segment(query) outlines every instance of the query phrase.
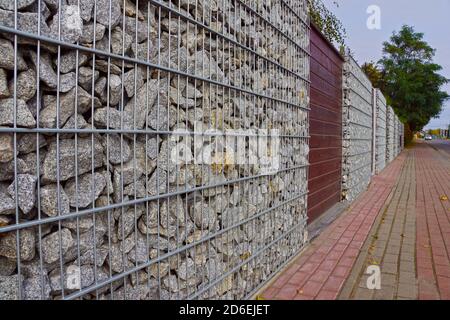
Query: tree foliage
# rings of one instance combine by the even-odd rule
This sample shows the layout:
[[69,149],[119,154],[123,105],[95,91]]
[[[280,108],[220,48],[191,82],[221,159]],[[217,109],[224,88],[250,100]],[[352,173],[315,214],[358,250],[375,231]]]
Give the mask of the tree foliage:
[[374,87],[379,88],[382,86],[383,76],[382,72],[375,62],[371,61],[372,62],[367,62],[362,65],[361,68],[367,76],[371,82]]
[[[329,10],[326,7],[321,0],[308,0],[310,15],[311,20],[328,40],[331,42],[336,42],[339,46],[344,46],[347,35],[346,31],[341,21]],[[337,1],[332,2],[338,7],[339,6]]]
[[389,41],[383,43],[383,56],[379,63],[381,68],[382,80],[378,83],[381,90],[387,97],[389,103],[395,110],[400,119],[408,123],[412,131],[419,131],[429,122],[431,118],[437,117],[441,112],[443,104],[450,96],[446,92],[441,91],[441,87],[450,81],[438,73],[443,67],[433,62],[435,51],[427,42],[423,40],[423,33],[415,32],[413,28],[405,25],[398,33],[394,32]]

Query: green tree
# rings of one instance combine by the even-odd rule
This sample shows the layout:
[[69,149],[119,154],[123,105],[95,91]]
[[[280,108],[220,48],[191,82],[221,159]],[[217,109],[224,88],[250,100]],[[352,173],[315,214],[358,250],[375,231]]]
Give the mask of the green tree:
[[[329,10],[326,7],[321,0],[308,0],[310,15],[311,20],[328,40],[331,42],[335,42],[342,47],[345,45],[345,40],[347,36],[346,31],[341,21]],[[333,1],[334,5],[338,7],[339,6],[337,1]]]
[[373,86],[377,88],[381,88],[382,87],[383,77],[382,71],[380,69],[376,64],[375,62],[371,61],[372,62],[367,62],[362,65],[361,68],[367,76],[372,83]]
[[450,81],[438,73],[443,67],[433,62],[435,51],[424,39],[423,33],[415,32],[413,27],[404,25],[398,33],[394,32],[389,42],[383,42],[383,56],[379,63],[382,69],[382,80],[380,84],[380,88],[385,95],[389,103],[395,110],[400,119],[407,123],[412,131],[416,132],[420,130],[432,119],[440,114],[444,101],[450,97],[445,91],[441,91],[441,87]]

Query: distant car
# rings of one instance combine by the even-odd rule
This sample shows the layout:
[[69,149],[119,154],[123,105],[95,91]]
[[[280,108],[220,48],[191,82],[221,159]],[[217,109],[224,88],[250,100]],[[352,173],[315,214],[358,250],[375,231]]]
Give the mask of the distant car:
[[425,138],[425,140],[432,140],[433,139],[431,135],[426,135]]

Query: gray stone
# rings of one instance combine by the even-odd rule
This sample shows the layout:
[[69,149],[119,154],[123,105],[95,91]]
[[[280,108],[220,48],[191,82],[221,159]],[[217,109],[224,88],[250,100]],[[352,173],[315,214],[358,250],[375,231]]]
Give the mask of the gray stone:
[[15,201],[11,198],[7,192],[6,187],[6,185],[2,184],[0,184],[0,215],[10,215],[15,214],[15,207],[16,209]]
[[127,259],[127,253],[134,247],[134,243],[126,243],[126,241],[121,241],[123,242],[112,244],[111,249],[107,261],[112,264],[110,266],[113,272],[120,273],[129,268],[135,266]]
[[[18,275],[15,275],[11,276],[0,276],[0,300],[20,300],[21,298],[19,295],[19,277]],[[23,278],[22,276],[20,282],[22,282]]]
[[[27,174],[17,174],[17,182],[18,190],[17,188],[18,200],[19,209],[20,208],[24,214],[28,214],[34,206],[36,199],[36,191],[35,193],[37,177],[33,175]],[[11,197],[15,200],[15,181],[8,187],[8,191]]]
[[0,257],[0,276],[9,276],[13,274],[16,269],[16,260],[12,260],[8,259],[5,257]]
[[52,13],[45,2],[34,1],[27,9],[27,11],[37,13],[39,9],[39,5],[40,5],[41,15],[44,19],[44,21],[47,21],[52,14]]
[[41,191],[40,203],[42,212],[51,217],[57,216],[58,214],[63,215],[67,214],[70,212],[68,196],[62,186],[59,187],[59,211],[58,208],[58,191],[57,184],[51,184],[40,187],[40,193]]
[[108,154],[109,158],[108,159],[112,164],[116,164],[125,163],[130,159],[131,154],[131,150],[129,145],[127,139],[121,137],[117,134],[110,134],[105,136],[103,140],[103,147],[105,151],[108,150]]
[[92,87],[92,80],[94,76],[94,82],[96,81],[99,76],[99,71],[91,69],[93,68],[91,67],[80,67],[78,71],[78,83],[86,90],[90,92]]
[[28,300],[45,300],[50,299],[51,288],[48,276],[45,271],[42,276],[38,275],[30,278],[26,278],[23,282],[23,299]]
[[10,92],[8,86],[7,77],[7,73],[4,69],[0,68],[0,99],[2,98],[6,98],[10,96]]
[[[131,262],[140,264],[145,263],[149,261],[149,249],[147,245],[146,237],[138,233],[137,237],[137,241],[135,246],[128,254],[128,258]],[[130,236],[134,237],[134,233]]]
[[167,192],[167,182],[168,176],[167,172],[159,168],[156,168],[156,169],[151,176],[147,183],[148,193],[151,197],[152,196],[159,194],[163,194]]
[[[78,5],[79,2],[80,10],[80,15],[83,20],[83,21],[87,22],[91,20],[93,12],[95,1],[96,0],[68,0],[68,4],[71,5]],[[96,25],[99,26],[99,24]]]
[[127,52],[131,45],[133,41],[133,38],[128,34],[127,33],[123,34],[123,30],[119,27],[115,27],[111,34],[111,49],[112,53],[120,55]]
[[[49,53],[41,51],[39,59],[39,77],[42,82],[48,87],[52,89],[57,89],[57,75],[54,69],[53,69],[51,57]],[[31,58],[33,62],[36,69],[38,69],[38,58],[36,52],[30,51]]]
[[144,77],[146,77],[146,71],[143,67],[139,67],[132,69],[124,74],[124,86],[128,96],[130,98],[134,96],[135,90],[138,91],[139,87],[140,89],[144,83]]
[[[97,0],[97,22],[102,24],[108,28],[112,28],[116,26],[120,22],[121,14],[121,10],[119,0]],[[111,19],[109,18],[111,14]]]
[[14,159],[14,150],[13,139],[13,135],[8,133],[0,133],[0,162],[5,163],[10,161]]
[[131,47],[132,55],[133,57],[141,60],[146,61],[149,59],[149,62],[157,63],[158,48],[157,41],[152,39],[150,41],[150,46],[148,40],[143,42],[144,43],[138,43],[137,46],[134,43]]
[[[46,128],[57,128],[57,115],[59,112],[59,127],[62,127],[71,116],[77,112],[79,113],[83,113],[89,110],[92,106],[92,96],[81,87],[77,87],[66,93],[60,95],[59,107],[56,100],[48,100],[43,109],[41,109],[39,122],[41,127]],[[94,96],[94,107],[101,105],[100,101]],[[75,105],[75,94],[77,98],[77,105]]]
[[153,106],[150,111],[148,117],[148,126],[154,130],[167,131],[171,130],[177,122],[177,118],[179,117],[179,121],[183,121],[184,117],[184,110],[177,110],[177,108],[171,105],[168,108],[167,105],[160,105],[159,108],[157,106]]
[[[52,23],[50,26],[51,33],[58,39],[65,42],[74,43],[78,41],[82,33],[83,29],[83,22],[81,16],[80,8],[76,5],[63,5],[58,11],[53,18]],[[61,13],[61,16],[58,15]]]
[[[54,232],[42,239],[41,243],[42,247],[42,256],[45,263],[51,264],[59,261],[60,257],[60,250],[63,257],[67,253],[69,249],[75,245],[74,240],[71,233],[69,229],[64,228],[59,231]],[[59,241],[61,237],[61,242]]]
[[109,93],[110,91],[110,101],[109,99],[110,106],[114,106],[118,104],[120,101],[122,97],[122,82],[121,78],[117,75],[111,74],[110,77],[109,82],[110,88]]
[[64,93],[68,92],[75,87],[76,83],[76,76],[75,72],[71,72],[66,74],[61,74],[60,77],[59,91]]
[[[190,99],[197,99],[203,97],[203,96],[202,92],[195,87],[195,86],[190,83],[188,83],[184,88],[182,91],[183,98],[184,97]],[[183,83],[184,85],[184,80]]]
[[17,148],[20,154],[26,154],[32,152],[36,152],[37,146],[37,139],[39,142],[39,149],[47,145],[46,141],[43,135],[39,133],[38,137],[34,134],[24,134],[19,137],[18,142]]
[[[121,214],[118,221],[118,239],[121,240],[129,236],[132,231],[133,231],[136,223],[137,226],[137,222],[143,213],[143,210],[142,205],[135,210],[134,208],[131,208]],[[134,241],[134,235],[132,238],[133,238]]]
[[[80,42],[86,44],[90,44],[94,42],[94,23],[91,23],[83,25],[83,31],[80,40]],[[97,23],[95,26],[95,41],[98,41],[103,39],[105,32],[106,28],[101,24]]]
[[193,220],[198,228],[205,229],[210,229],[214,228],[216,222],[217,216],[215,212],[208,205],[207,201],[200,201],[191,205],[190,210],[190,215]]
[[[36,71],[32,69],[27,70],[22,72],[18,74],[17,79],[16,85],[17,99],[21,99],[25,101],[29,101],[36,93]],[[9,91],[14,93],[14,83],[12,80],[9,84]]]
[[[73,114],[67,121],[63,127],[63,129],[89,129],[90,125],[90,123],[89,125],[81,114]],[[64,139],[72,137],[76,134],[73,133],[66,133],[59,136],[63,139]],[[89,136],[89,133],[78,133],[79,138],[80,137],[84,137]]]
[[[137,19],[137,27],[136,24],[136,18],[134,17],[125,16],[125,27],[123,27],[123,29],[133,40],[137,39],[137,42],[140,43],[144,41],[148,38],[149,29],[148,28],[148,24],[147,20],[143,21],[139,19]],[[150,34],[151,32],[155,37],[156,35],[156,31],[154,30],[150,30]],[[150,28],[152,29],[156,26],[150,25]],[[122,18],[120,22],[122,25]]]
[[[15,165],[14,161],[4,163],[0,162],[0,181],[9,181],[14,178],[15,170]],[[25,161],[19,158],[17,160],[17,173],[29,173],[31,169]]]
[[94,88],[94,91],[97,97],[98,97],[101,99],[102,103],[106,103],[107,100],[105,94],[106,96],[106,85],[107,81],[106,77],[102,76],[96,81]]
[[128,113],[132,120],[133,120],[130,124],[130,126],[136,129],[142,129],[146,121],[146,116],[141,116],[148,113],[156,98],[156,93],[158,89],[157,83],[157,79],[151,79],[138,90],[135,99],[130,99],[124,108],[124,112]]
[[53,293],[58,293],[62,291],[62,284],[65,291],[69,291],[78,290],[85,288],[93,284],[95,280],[94,267],[91,265],[81,265],[81,267],[76,264],[72,264],[64,267],[64,281],[61,281],[61,274],[60,267],[52,271],[49,276],[50,283]]
[[[17,17],[17,30],[18,30],[33,34],[38,34],[39,18],[38,13],[23,12],[19,12],[16,14],[12,11],[6,11],[0,9],[0,21],[2,21],[2,25],[12,28],[15,28],[16,22],[16,15]],[[41,13],[40,26],[40,31],[42,35],[53,37],[53,35],[46,23],[45,17]],[[32,40],[26,38],[18,37],[19,42],[29,44],[35,44],[36,42]]]
[[158,155],[159,151],[159,147],[158,143],[157,138],[151,138],[147,140],[146,147],[146,151],[147,157],[149,157],[151,159],[156,159],[156,158]]
[[[80,256],[79,262],[82,266],[88,264],[93,265],[97,264],[97,268],[103,266],[106,260],[109,251],[108,246],[104,246],[99,248],[98,248],[94,251],[93,247],[89,249]],[[78,264],[78,260],[79,259],[75,260],[75,264]]]
[[194,262],[191,258],[188,258],[182,262],[179,267],[177,271],[177,273],[180,279],[185,280],[187,280],[195,276],[196,274],[196,272]]
[[60,1],[58,0],[43,0],[43,2],[45,2],[52,11],[56,11],[58,9]]
[[[60,72],[63,73],[67,73],[75,69],[77,65],[80,66],[84,65],[88,60],[88,54],[81,51],[71,50],[66,53],[62,54],[60,57]],[[77,53],[78,55],[78,64],[76,63],[77,61]]]
[[[103,147],[97,138],[94,139],[94,144],[92,145],[90,138],[79,138],[77,142],[77,149],[75,149],[75,140],[65,139],[61,140],[59,144],[59,177],[60,181],[64,181],[76,175],[76,163],[78,168],[77,174],[79,175],[87,172],[91,170],[91,162],[93,156],[93,161],[94,169],[103,165]],[[57,146],[56,142],[52,142],[49,146],[42,168],[42,179],[45,181],[57,181]]]
[[19,0],[17,1],[17,5],[15,5],[15,2],[10,0],[0,0],[0,8],[13,11],[14,11],[16,7],[18,11],[19,10],[25,8],[33,3],[36,0]]
[[[196,106],[196,102],[194,99],[190,99],[183,96],[182,92],[179,92],[176,88],[170,87],[169,92],[170,102],[175,105],[179,105],[182,108],[191,108]],[[197,99],[197,103],[201,102],[200,98],[198,101]]]
[[[120,288],[115,291],[113,297],[111,297],[111,299],[118,300],[148,300],[149,298],[150,292],[151,292],[147,285],[148,284],[141,284],[136,286],[132,286],[128,285],[126,289],[123,287]],[[157,297],[157,294],[153,293],[151,297]]]
[[94,117],[94,122],[96,126],[106,127],[113,129],[122,129],[122,123],[123,125],[123,129],[128,129],[129,124],[131,120],[129,116],[118,110],[114,108],[99,108],[95,110]]
[[83,208],[87,207],[97,199],[100,195],[106,186],[106,180],[104,175],[95,171],[94,175],[87,173],[83,175],[78,177],[78,189],[75,179],[72,179],[67,182],[65,188],[71,207],[79,208]]
[[[9,70],[14,70],[15,60],[14,49],[13,44],[9,41],[5,39],[0,39],[0,68],[3,68]],[[20,51],[18,51],[17,54],[17,68],[20,72],[27,69],[27,65]]]
[[[23,100],[17,98],[16,103],[16,124],[18,127],[22,127],[31,128],[36,126],[36,122],[32,114]],[[9,126],[14,126],[14,98],[8,98],[6,99],[0,99],[0,126],[4,125]]]
[[[31,261],[35,256],[35,232],[31,229],[24,229],[19,231],[19,241],[20,261]],[[16,232],[11,232],[0,238],[0,255],[12,260],[17,260],[18,257],[16,247],[17,249],[17,239]]]

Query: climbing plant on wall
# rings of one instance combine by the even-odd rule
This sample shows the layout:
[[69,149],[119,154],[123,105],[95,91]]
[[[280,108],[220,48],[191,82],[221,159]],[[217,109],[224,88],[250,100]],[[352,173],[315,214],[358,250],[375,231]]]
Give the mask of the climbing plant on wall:
[[[346,31],[342,23],[324,4],[321,0],[308,0],[311,20],[327,39],[331,42],[333,42],[340,46],[344,46],[347,35]],[[339,6],[338,1],[333,1],[334,5],[338,7]]]

